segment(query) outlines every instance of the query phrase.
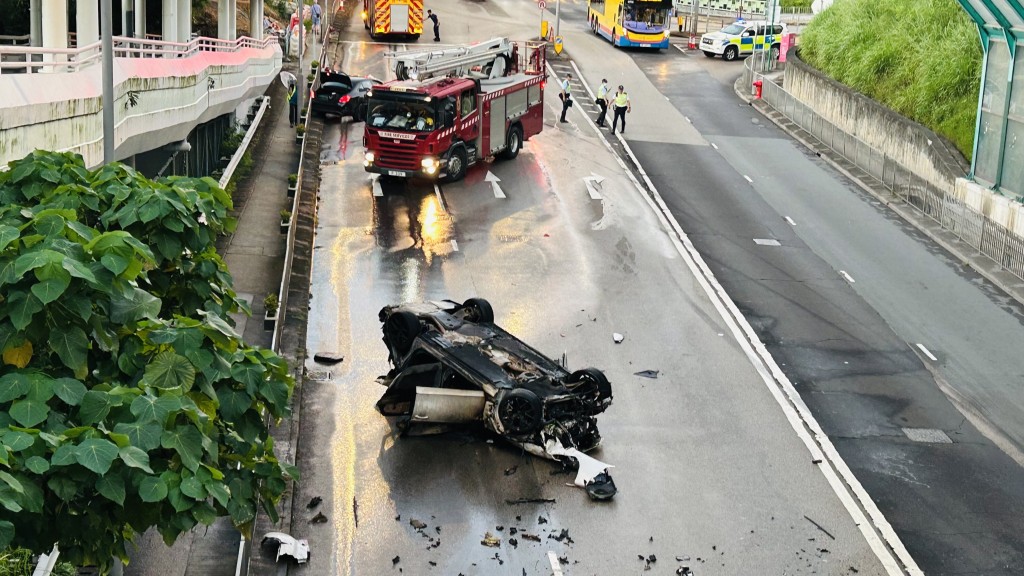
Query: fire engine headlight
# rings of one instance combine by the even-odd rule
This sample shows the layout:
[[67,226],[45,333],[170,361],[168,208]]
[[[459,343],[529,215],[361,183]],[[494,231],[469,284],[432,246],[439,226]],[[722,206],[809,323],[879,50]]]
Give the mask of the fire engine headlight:
[[364,165],[367,166],[371,165],[375,159],[375,154],[371,151],[367,151],[364,155]]
[[425,172],[429,174],[434,174],[438,170],[439,166],[439,162],[436,158],[428,157],[421,160],[421,165]]

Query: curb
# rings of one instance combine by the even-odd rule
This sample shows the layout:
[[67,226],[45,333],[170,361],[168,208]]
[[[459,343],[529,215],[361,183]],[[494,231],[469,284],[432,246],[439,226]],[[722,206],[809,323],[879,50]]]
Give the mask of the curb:
[[[945,238],[943,229],[939,226],[938,230],[922,221],[914,210],[905,206],[902,201],[887,193],[880,193],[875,186],[848,171],[834,158],[831,149],[816,145],[803,138],[776,119],[768,112],[774,109],[764,102],[757,102],[751,95],[746,94],[742,74],[734,83],[734,90],[738,97],[792,138],[826,162],[833,168],[870,195],[884,204],[905,221],[938,245],[966,267],[976,272],[1001,291],[1024,307],[1024,284],[1019,280],[1008,281],[1000,276],[1011,274],[998,272],[1001,268],[998,263],[979,253],[972,255],[960,249],[957,245],[961,241],[956,238]],[[992,270],[984,264],[988,264],[998,269]]]

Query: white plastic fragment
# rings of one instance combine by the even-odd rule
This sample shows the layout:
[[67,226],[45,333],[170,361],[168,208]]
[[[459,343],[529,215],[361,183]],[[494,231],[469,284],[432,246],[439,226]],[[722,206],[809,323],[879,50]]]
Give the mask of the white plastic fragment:
[[621,343],[624,339],[624,335],[623,335],[619,333],[613,333],[613,339],[615,343]]
[[277,543],[278,547],[276,559],[279,562],[283,556],[288,556],[292,558],[299,564],[303,564],[307,562],[309,557],[309,547],[307,539],[297,539],[285,533],[279,532],[267,532],[261,541],[264,546],[269,541]]

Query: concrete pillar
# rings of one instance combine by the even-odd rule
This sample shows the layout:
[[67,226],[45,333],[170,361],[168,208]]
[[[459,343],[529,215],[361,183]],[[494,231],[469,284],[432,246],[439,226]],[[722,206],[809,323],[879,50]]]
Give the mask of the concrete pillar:
[[229,5],[229,35],[227,39],[232,40],[237,39],[237,10],[238,12],[237,0],[225,0]]
[[229,17],[230,4],[229,0],[218,0],[218,7],[217,19],[218,27],[218,39],[229,39],[230,15]]
[[177,23],[177,4],[178,0],[162,0],[161,20],[162,28],[161,32],[163,41],[174,42],[178,40]]
[[30,46],[39,47],[43,46],[42,33],[42,0],[30,0]]
[[[121,0],[120,7],[120,19],[121,21],[120,36],[125,37],[134,37],[135,18],[134,11],[134,6],[131,0]],[[113,7],[116,8],[116,3]]]
[[[146,23],[147,16],[146,11],[146,0],[134,0],[135,26],[135,37],[142,39],[145,39],[147,34]],[[77,0],[80,2],[83,0]]]
[[177,29],[179,42],[188,43],[191,39],[192,27],[191,0],[178,0],[177,7],[178,12],[177,14],[178,18]]
[[250,0],[249,10],[250,32],[250,37],[257,40],[262,39],[263,23],[263,11],[262,2],[259,0]]
[[[66,0],[42,0],[42,47],[64,49],[68,48],[68,29],[67,6]],[[44,62],[67,62],[66,55],[52,55],[46,54],[43,59]]]
[[79,48],[98,42],[100,38],[98,9],[99,10],[98,0],[77,0],[76,5],[76,18],[77,40]]

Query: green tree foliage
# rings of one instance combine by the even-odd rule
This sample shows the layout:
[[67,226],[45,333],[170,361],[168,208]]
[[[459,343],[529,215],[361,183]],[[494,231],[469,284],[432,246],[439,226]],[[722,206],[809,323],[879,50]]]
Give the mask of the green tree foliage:
[[0,174],[0,351],[0,549],[10,545],[44,551],[59,543],[62,559],[108,567],[113,556],[126,559],[125,546],[134,534],[156,526],[168,544],[198,523],[207,524],[226,514],[242,530],[253,521],[258,501],[276,519],[275,505],[295,469],[276,460],[263,413],[278,419],[286,415],[293,386],[285,361],[271,352],[246,346],[230,324],[228,314],[241,308],[225,265],[212,246],[217,234],[231,229],[230,198],[210,179],[171,178],[154,183],[119,163],[88,171],[78,155],[36,152]]
[[800,36],[801,57],[822,72],[950,139],[964,155],[971,158],[980,80],[982,53],[977,28],[955,0],[843,0],[835,3],[812,20]]

